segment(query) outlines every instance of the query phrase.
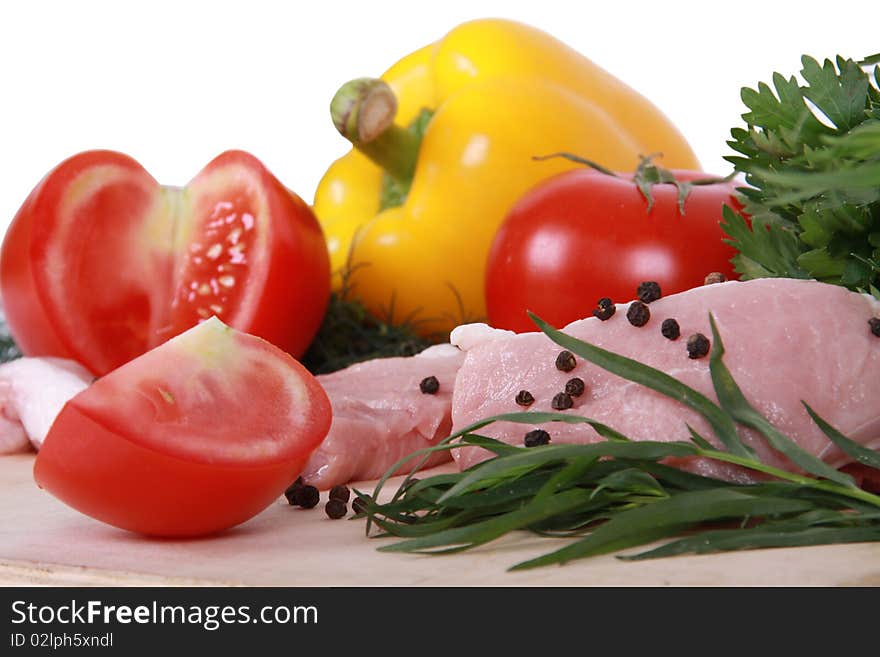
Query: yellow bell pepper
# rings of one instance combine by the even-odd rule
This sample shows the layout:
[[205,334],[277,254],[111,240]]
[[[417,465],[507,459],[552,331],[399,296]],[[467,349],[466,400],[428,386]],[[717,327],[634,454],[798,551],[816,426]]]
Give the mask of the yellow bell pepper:
[[[336,126],[354,145],[352,151],[332,164],[317,188],[313,207],[325,231],[338,290],[346,274],[347,289],[376,315],[395,321],[412,321],[420,334],[442,336],[458,323],[481,319],[485,316],[484,285],[485,262],[492,240],[507,211],[524,192],[546,178],[578,165],[562,158],[536,160],[532,157],[566,150],[615,170],[633,170],[643,155],[660,152],[667,168],[700,169],[694,154],[680,133],[650,102],[580,54],[536,28],[505,20],[487,19],[461,24],[440,40],[400,60],[378,80],[357,79],[342,89],[330,106]],[[382,188],[390,179],[408,192],[402,205],[381,209]],[[420,140],[409,128],[425,108],[434,111]]]

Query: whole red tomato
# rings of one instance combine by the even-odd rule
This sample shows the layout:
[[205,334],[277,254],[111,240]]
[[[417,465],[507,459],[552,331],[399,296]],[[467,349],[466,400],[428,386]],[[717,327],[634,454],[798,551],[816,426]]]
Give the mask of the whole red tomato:
[[184,188],[163,187],[131,157],[111,151],[89,151],[71,157],[52,170],[31,193],[9,227],[0,254],[0,288],[11,334],[26,355],[69,357],[100,376],[208,318],[216,316],[235,328],[268,340],[297,357],[303,353],[320,325],[329,296],[329,260],[322,231],[310,208],[276,179],[253,155],[240,151],[228,151],[215,158]]
[[[635,299],[637,286],[644,281],[658,281],[664,296],[701,285],[709,272],[720,272],[729,278],[736,277],[729,259],[735,255],[734,249],[722,241],[725,236],[719,224],[723,205],[736,205],[733,195],[736,185],[727,181],[691,186],[680,213],[678,187],[671,183],[654,184],[650,189],[652,208],[629,174],[612,175],[591,169],[579,169],[560,174],[526,193],[510,211],[494,239],[487,262],[486,292],[489,321],[494,326],[522,332],[536,329],[526,313],[527,309],[557,327],[591,315],[599,299],[607,296],[617,304]],[[684,182],[707,178],[705,172],[673,171],[676,180]]]

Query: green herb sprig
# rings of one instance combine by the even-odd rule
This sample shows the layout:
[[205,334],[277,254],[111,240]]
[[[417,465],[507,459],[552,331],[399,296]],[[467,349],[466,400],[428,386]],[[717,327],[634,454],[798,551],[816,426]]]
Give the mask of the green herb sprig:
[[5,316],[0,309],[0,363],[4,363],[21,357],[22,353],[12,337],[7,324]]
[[301,360],[302,364],[313,374],[323,374],[337,371],[355,363],[378,358],[415,355],[438,341],[420,336],[411,321],[394,321],[394,307],[388,309],[387,317],[382,318],[370,313],[364,305],[354,297],[350,274],[359,266],[352,263],[352,254],[350,252],[342,274],[342,284],[339,291],[331,294],[321,326]]
[[742,115],[747,127],[733,129],[728,144],[738,155],[726,157],[750,185],[740,190],[745,213],[750,217],[750,223],[729,208],[725,208],[723,226],[738,254],[732,262],[743,278],[776,277],[811,278],[880,296],[880,86],[880,66],[870,73],[862,68],[878,61],[876,56],[857,62],[839,57],[834,62],[827,60],[822,64],[804,55],[801,74],[805,85],[774,72],[771,86],[762,82],[757,89],[744,88],[740,94],[749,111]]
[[399,323],[375,317],[358,301],[340,293],[333,293],[319,331],[300,362],[313,374],[324,374],[342,369],[352,364],[377,358],[415,355],[435,342],[420,337],[408,323]]
[[[710,314],[713,339],[710,367],[718,404],[658,370],[564,334],[533,315],[535,323],[554,342],[611,373],[646,386],[693,408],[709,421],[725,448],[718,448],[691,429],[692,442],[632,441],[612,428],[587,417],[547,412],[521,412],[495,416],[466,427],[433,447],[421,450],[395,464],[368,495],[358,492],[364,504],[368,536],[397,536],[401,541],[380,547],[380,551],[449,554],[483,545],[519,529],[544,536],[575,538],[563,547],[513,566],[512,570],[532,568],[628,549],[671,538],[660,547],[618,557],[631,560],[747,549],[880,540],[880,496],[857,487],[851,477],[828,466],[770,425],[747,401],[723,361],[723,341]],[[556,422],[589,424],[606,440],[590,444],[518,447],[475,433],[498,420],[533,425]],[[446,473],[416,480],[412,476],[432,452],[480,446],[495,456],[460,473]],[[762,483],[740,484],[688,472],[660,462],[666,458],[703,457],[761,474]],[[791,472],[763,463],[735,432],[736,425],[751,427],[806,474]],[[808,413],[833,443],[860,464],[880,471],[880,455],[848,439],[805,404]],[[380,493],[397,468],[413,460],[418,462],[388,502],[378,502]]]

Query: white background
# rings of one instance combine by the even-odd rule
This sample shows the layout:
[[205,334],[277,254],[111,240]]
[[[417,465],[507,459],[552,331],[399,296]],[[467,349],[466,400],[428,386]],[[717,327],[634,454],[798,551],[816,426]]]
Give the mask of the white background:
[[0,231],[4,229],[27,194],[47,171],[67,156],[90,148],[111,148],[135,156],[161,183],[183,185],[213,156],[233,146],[253,152],[289,187],[309,201],[327,164],[348,149],[329,122],[327,105],[338,84],[354,76],[377,75],[407,52],[439,38],[457,23],[477,17],[500,16],[532,23],[568,43],[652,100],[681,128],[707,171],[728,174],[726,137],[743,112],[738,89],[770,78],[771,72],[797,73],[801,53],[823,58],[841,54],[857,58],[880,51],[880,2],[854,1],[831,3],[751,1],[705,2],[620,0],[616,2],[490,1],[417,3],[376,0],[310,3],[250,1],[232,2],[52,2],[0,0]]

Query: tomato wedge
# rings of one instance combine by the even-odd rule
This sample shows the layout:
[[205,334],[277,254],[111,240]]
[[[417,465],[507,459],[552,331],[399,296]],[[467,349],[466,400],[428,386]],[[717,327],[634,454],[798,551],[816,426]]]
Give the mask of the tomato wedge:
[[216,532],[244,522],[264,509],[296,479],[309,456],[328,433],[332,413],[327,395],[314,377],[289,355],[260,338],[240,333],[213,317],[101,378],[66,404],[50,429],[36,460],[33,475],[40,486],[67,504],[96,519],[127,530],[156,536],[196,536]]
[[89,151],[67,159],[47,175],[29,196],[9,227],[0,255],[0,288],[11,333],[26,355],[68,357],[83,364],[96,375],[104,374],[212,315],[236,328],[268,340],[297,357],[303,353],[318,329],[329,297],[329,260],[322,231],[309,207],[280,183],[255,157],[241,151],[227,151],[216,158],[184,188],[163,187],[132,158],[112,151]]

